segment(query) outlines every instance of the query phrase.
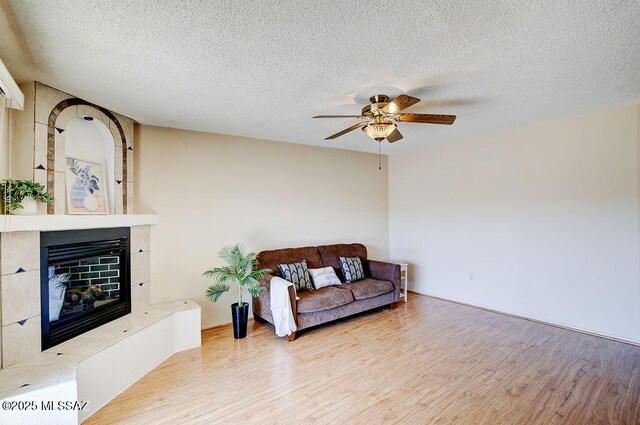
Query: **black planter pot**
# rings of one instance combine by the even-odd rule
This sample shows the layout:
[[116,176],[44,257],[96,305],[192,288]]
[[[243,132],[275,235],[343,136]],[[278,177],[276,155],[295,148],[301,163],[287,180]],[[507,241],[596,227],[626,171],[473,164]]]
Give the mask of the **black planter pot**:
[[244,303],[240,307],[237,302],[231,305],[233,323],[234,339],[241,339],[246,337],[247,331],[248,313],[249,307],[248,303]]

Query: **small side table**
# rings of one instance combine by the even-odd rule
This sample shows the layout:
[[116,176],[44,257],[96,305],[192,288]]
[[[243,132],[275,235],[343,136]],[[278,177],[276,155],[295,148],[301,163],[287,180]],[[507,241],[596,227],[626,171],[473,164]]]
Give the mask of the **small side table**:
[[401,298],[403,296],[405,304],[408,300],[408,268],[409,264],[403,261],[399,260],[390,260],[390,262],[400,265],[401,271],[401,282],[402,282],[401,286],[404,290],[404,294],[401,294]]

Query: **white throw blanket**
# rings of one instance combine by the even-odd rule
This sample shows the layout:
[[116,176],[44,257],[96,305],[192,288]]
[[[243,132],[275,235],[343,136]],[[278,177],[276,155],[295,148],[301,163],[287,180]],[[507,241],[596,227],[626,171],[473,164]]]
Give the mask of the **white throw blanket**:
[[272,277],[270,284],[270,300],[271,310],[275,327],[276,336],[282,337],[287,336],[296,331],[297,327],[292,313],[288,287],[294,284],[279,277]]

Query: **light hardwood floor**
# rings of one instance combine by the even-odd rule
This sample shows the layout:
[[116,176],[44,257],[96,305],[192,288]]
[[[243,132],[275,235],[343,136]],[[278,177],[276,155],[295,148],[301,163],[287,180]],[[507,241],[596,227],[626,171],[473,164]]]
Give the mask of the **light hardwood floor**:
[[235,423],[268,424],[371,424],[385,423],[414,424],[640,424],[640,347],[612,341],[414,294],[395,310],[379,310],[304,332],[295,343],[276,338],[270,325],[251,322],[248,338],[238,341],[233,340],[230,326],[203,331],[203,347],[175,354],[87,420],[85,424],[224,424]]

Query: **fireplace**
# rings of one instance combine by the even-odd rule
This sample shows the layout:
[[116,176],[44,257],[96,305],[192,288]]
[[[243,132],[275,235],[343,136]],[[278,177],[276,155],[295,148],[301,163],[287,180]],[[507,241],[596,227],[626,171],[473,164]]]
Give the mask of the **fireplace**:
[[130,259],[130,228],[114,228],[102,229],[44,232],[40,234],[41,284],[42,337],[41,341],[42,351],[131,312]]

